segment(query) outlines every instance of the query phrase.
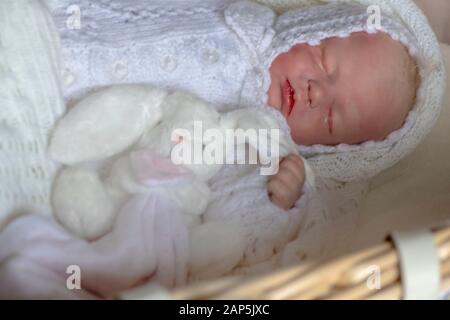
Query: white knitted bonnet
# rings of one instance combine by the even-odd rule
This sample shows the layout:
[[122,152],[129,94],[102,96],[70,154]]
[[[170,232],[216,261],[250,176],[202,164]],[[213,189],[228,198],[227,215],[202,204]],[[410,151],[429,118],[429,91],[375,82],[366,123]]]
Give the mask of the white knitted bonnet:
[[[238,34],[247,44],[254,67],[244,86],[242,101],[246,104],[256,103],[267,107],[267,92],[270,85],[270,75],[268,71],[273,60],[280,54],[287,51],[296,44],[303,43],[318,45],[321,40],[332,37],[348,37],[351,33],[364,31],[370,33],[382,31],[390,35],[393,39],[401,42],[415,59],[418,65],[421,82],[416,97],[416,103],[410,112],[402,128],[392,133],[382,141],[369,141],[356,145],[341,144],[336,146],[315,145],[311,146],[299,146],[299,150],[319,176],[345,181],[353,181],[370,178],[395,164],[404,157],[412,152],[429,132],[435,123],[440,113],[445,84],[445,68],[441,55],[438,42],[426,19],[418,7],[410,0],[387,1],[383,0],[363,0],[359,1],[335,0],[330,3],[303,7],[288,11],[277,18],[271,9],[248,2],[235,3],[235,8],[226,14],[227,19]],[[370,5],[376,4],[380,10],[381,20],[379,25],[368,23],[372,11],[368,10]],[[263,21],[257,23],[259,30],[253,26],[250,31],[251,21],[257,22],[260,17]],[[247,19],[244,24],[239,23],[243,19]],[[250,7],[253,13],[247,14]]]

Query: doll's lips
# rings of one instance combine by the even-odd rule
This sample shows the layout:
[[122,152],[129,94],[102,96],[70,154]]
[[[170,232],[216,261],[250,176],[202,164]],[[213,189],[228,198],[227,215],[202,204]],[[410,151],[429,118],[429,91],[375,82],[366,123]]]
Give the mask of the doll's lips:
[[288,107],[288,116],[291,114],[294,108],[295,102],[295,91],[292,86],[289,80],[287,79],[285,82],[283,89],[283,104]]

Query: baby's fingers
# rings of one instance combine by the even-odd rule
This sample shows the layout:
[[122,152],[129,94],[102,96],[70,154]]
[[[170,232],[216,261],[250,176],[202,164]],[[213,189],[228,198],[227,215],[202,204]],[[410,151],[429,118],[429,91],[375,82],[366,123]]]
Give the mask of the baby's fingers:
[[283,200],[280,200],[276,195],[272,195],[270,198],[271,202],[280,208],[284,210],[288,210],[293,207],[289,205],[290,204]]
[[277,175],[269,180],[269,183],[274,180],[276,181],[276,180],[280,181],[283,185],[288,191],[291,196],[288,198],[292,200],[292,199],[296,197],[300,197],[301,191],[303,184],[303,180],[300,176],[300,178],[289,169],[283,168],[283,169],[279,171]]
[[296,199],[289,187],[285,183],[279,179],[274,178],[269,181],[267,185],[268,194],[271,201],[280,207],[286,210],[291,208],[295,203]]
[[303,160],[299,157],[295,155],[290,155],[283,160],[280,165],[280,172],[285,171],[289,172],[296,177],[301,184],[305,183],[304,182],[305,176],[305,170]]

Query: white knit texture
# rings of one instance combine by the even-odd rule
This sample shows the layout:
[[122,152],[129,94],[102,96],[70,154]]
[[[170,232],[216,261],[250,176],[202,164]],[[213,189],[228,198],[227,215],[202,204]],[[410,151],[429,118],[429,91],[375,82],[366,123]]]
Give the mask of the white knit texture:
[[310,183],[306,183],[301,196],[294,208],[286,211],[271,203],[268,197],[266,186],[267,176],[260,175],[258,166],[240,165],[225,165],[219,173],[210,181],[211,200],[204,217],[205,222],[216,221],[234,223],[242,227],[246,241],[244,256],[240,266],[247,266],[262,262],[282,250],[287,243],[295,238],[307,216],[316,216],[310,206],[314,200],[320,203],[320,198]]
[[0,137],[0,220],[11,213],[26,211],[37,211],[48,214],[50,191],[51,185],[57,166],[47,158],[46,151],[49,134],[57,119],[65,110],[58,82],[59,65],[58,38],[53,26],[51,16],[41,1],[29,0],[18,1],[14,0],[2,0],[0,6]]
[[144,83],[171,90],[185,90],[195,94],[205,100],[220,106],[229,105],[236,106],[244,77],[250,64],[241,60],[239,41],[225,23],[223,16],[224,2],[220,1],[205,2],[201,1],[188,2],[184,1],[157,1],[145,0],[141,1],[123,0],[105,1],[80,0],[76,2],[80,12],[80,28],[68,27],[67,23],[71,17],[67,10],[73,2],[69,0],[60,0],[53,13],[61,39],[62,57],[64,63],[63,78],[65,85],[64,92],[67,100],[78,99],[94,89],[114,84],[135,83]]

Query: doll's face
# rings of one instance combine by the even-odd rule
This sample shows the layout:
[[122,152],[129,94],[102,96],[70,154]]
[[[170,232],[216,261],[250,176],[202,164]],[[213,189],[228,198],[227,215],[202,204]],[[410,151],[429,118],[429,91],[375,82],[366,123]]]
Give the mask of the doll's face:
[[355,144],[370,140],[382,140],[389,134],[402,126],[414,100],[415,90],[414,80],[411,76],[409,55],[403,45],[383,33],[371,34],[359,31],[346,38],[331,38],[323,40],[319,46],[311,46],[303,44],[296,45],[287,52],[280,55],[274,60],[270,68],[272,82],[268,92],[268,104],[277,109],[284,115],[291,130],[292,137],[297,144],[306,145],[320,144],[327,145],[336,145],[342,143]]

